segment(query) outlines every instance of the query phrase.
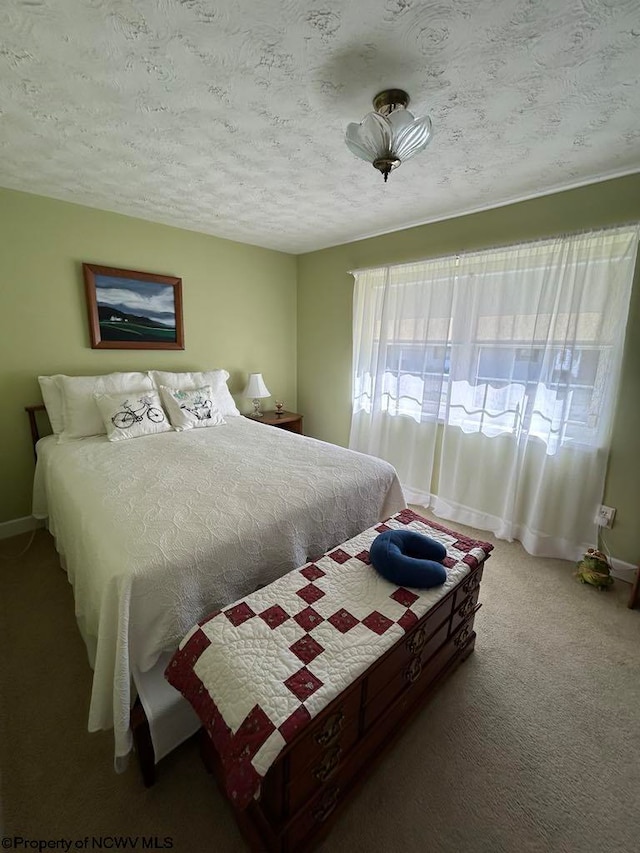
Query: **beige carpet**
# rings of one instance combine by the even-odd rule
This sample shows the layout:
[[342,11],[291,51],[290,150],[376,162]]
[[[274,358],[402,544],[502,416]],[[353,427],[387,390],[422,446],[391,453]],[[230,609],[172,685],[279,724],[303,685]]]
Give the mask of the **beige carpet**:
[[[358,795],[341,814],[322,852],[486,853],[639,851],[640,845],[640,612],[626,609],[628,586],[618,581],[612,591],[600,593],[575,581],[570,563],[529,557],[518,544],[498,542],[483,579],[476,651],[411,724],[396,745],[368,775]],[[85,729],[91,675],[74,618],[72,594],[47,532],[39,531],[29,552],[17,560],[0,559],[1,712],[0,721],[4,834],[32,839],[84,840],[86,836],[158,836],[171,838],[175,851],[240,851],[245,849],[227,806],[201,766],[196,745],[189,742],[160,764],[157,786],[145,791],[133,764],[123,776],[113,773],[110,733],[88,734]],[[17,553],[28,537],[0,541],[0,554]]]

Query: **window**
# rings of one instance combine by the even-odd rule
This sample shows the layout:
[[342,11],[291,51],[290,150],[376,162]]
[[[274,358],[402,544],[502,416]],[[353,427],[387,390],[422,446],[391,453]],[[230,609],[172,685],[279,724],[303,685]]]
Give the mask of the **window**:
[[560,237],[556,239],[356,273],[354,297],[353,410],[349,447],[387,459],[395,468],[408,500],[432,506],[438,516],[493,531],[499,538],[518,538],[530,553],[575,560],[593,540],[596,508],[602,499],[637,247],[639,228],[629,227]]
[[546,443],[548,452],[554,453],[559,446],[570,444],[598,445],[610,422],[606,408],[607,382],[620,360],[619,342],[626,321],[629,287],[618,287],[619,256],[629,240],[618,231],[565,238],[560,248],[555,240],[367,272],[368,284],[356,288],[356,311],[368,316],[371,338],[367,353],[357,349],[354,379],[354,412],[380,412],[393,417],[409,417],[420,423],[437,420],[469,432],[480,432],[492,436],[508,433],[534,437]]

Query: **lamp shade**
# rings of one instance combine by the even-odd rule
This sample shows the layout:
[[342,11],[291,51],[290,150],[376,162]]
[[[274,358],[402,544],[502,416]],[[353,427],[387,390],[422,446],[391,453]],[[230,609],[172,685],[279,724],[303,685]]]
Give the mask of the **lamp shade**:
[[271,396],[271,395],[265,384],[261,373],[250,373],[249,375],[247,384],[242,395],[248,398],[253,399],[265,398]]

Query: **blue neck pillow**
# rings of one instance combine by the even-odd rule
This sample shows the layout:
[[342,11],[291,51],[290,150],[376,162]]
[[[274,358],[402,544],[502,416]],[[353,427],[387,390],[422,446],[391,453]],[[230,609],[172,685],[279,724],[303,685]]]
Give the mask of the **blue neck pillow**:
[[369,553],[371,564],[385,579],[398,585],[419,588],[429,588],[441,585],[446,581],[447,573],[441,561],[446,557],[446,549],[442,544],[427,536],[411,530],[388,530],[378,535],[371,545]]

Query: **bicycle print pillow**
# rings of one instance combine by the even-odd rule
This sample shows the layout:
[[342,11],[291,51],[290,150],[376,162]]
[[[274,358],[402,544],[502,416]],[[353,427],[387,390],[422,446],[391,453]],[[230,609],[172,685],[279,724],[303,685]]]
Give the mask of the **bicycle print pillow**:
[[191,390],[185,390],[160,386],[160,392],[171,423],[177,431],[218,425],[226,423],[223,416],[213,402],[213,392],[211,386],[205,386]]
[[95,394],[94,398],[103,419],[109,441],[115,441],[168,431],[172,429],[157,392],[143,390],[138,392],[121,392],[117,394]]

